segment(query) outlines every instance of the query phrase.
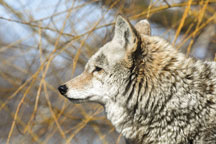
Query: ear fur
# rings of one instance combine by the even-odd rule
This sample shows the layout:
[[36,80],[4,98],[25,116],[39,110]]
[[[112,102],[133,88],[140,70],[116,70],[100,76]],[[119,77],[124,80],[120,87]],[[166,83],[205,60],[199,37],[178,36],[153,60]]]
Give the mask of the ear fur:
[[136,23],[135,27],[137,31],[141,34],[147,35],[151,35],[151,28],[149,23],[147,19],[143,19],[145,20],[142,20],[137,23]]
[[124,47],[126,61],[131,65],[132,61],[132,55],[136,50],[138,46],[138,44],[140,40],[139,36],[136,30],[130,23],[128,20],[120,15],[116,17],[115,31],[113,40],[116,41],[122,45],[122,47]]
[[137,40],[137,33],[135,29],[130,23],[127,19],[120,15],[118,15],[116,19],[115,29],[114,40],[118,40],[118,42],[120,42],[122,44],[128,45],[128,47],[130,47],[136,43],[137,42],[136,38]]

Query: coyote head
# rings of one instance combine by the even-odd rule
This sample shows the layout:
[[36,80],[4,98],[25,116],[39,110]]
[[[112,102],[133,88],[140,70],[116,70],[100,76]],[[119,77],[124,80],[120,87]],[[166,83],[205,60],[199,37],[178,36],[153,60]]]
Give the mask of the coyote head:
[[118,16],[116,21],[114,38],[109,42],[99,49],[89,60],[85,67],[84,72],[75,78],[69,81],[62,85],[58,88],[60,93],[72,101],[75,102],[91,101],[100,103],[105,104],[111,100],[115,100],[116,96],[121,92],[118,91],[123,91],[122,85],[125,85],[130,77],[130,74],[133,66],[134,60],[133,62],[134,54],[139,44],[140,38],[135,29],[126,19],[121,16]]
[[[157,74],[157,70],[160,66],[162,64],[160,60],[153,61],[157,56],[162,58],[167,56],[160,56],[151,54],[158,50],[158,47],[150,46],[153,44],[158,43],[156,39],[151,44],[149,38],[151,38],[150,33],[150,26],[147,20],[143,20],[139,22],[133,27],[128,20],[122,17],[123,16],[118,16],[116,20],[114,36],[112,40],[99,49],[89,60],[85,67],[84,72],[75,78],[69,81],[62,85],[58,88],[61,94],[68,98],[73,102],[97,102],[101,104],[105,105],[110,102],[114,102],[118,101],[119,104],[125,104],[131,92],[132,93],[138,93],[139,89],[134,89],[134,87],[138,88],[139,82],[142,82],[143,76],[150,77]],[[154,71],[152,75],[148,72]],[[150,64],[146,64],[148,60]],[[169,51],[164,53],[170,53]],[[138,75],[142,74],[142,76]]]

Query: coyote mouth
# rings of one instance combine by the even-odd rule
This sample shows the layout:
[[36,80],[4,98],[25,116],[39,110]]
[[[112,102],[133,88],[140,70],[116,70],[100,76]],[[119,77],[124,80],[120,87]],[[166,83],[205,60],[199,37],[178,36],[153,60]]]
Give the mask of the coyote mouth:
[[62,94],[62,96],[63,96],[69,100],[74,103],[81,103],[86,102],[88,98],[83,99],[75,98],[71,98],[66,95],[67,94]]
[[68,98],[71,102],[76,103],[81,103],[86,102],[86,99],[81,99],[69,98],[67,96],[67,100]]
[[71,102],[75,104],[86,103],[86,102],[91,103],[97,103],[103,105],[105,104],[99,101],[91,100],[90,99],[91,97],[84,98],[82,99],[76,98],[72,98],[66,97],[67,99],[71,101]]
[[66,96],[66,98],[70,100],[71,102],[76,103],[81,103],[88,102],[89,97],[88,99],[88,97],[83,99],[77,98],[70,98]]

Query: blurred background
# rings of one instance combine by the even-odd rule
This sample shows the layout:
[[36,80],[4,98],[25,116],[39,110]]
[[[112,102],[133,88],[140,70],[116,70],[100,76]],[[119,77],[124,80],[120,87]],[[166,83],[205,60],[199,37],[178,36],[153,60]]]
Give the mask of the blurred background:
[[59,144],[63,143],[74,144],[125,144],[124,138],[116,132],[114,128],[106,118],[102,106],[90,103],[80,104],[74,104],[70,102],[58,93],[57,87],[77,75],[81,73],[87,60],[104,44],[112,39],[115,19],[118,14],[122,14],[128,17],[133,24],[142,19],[149,19],[152,29],[152,35],[157,35],[166,39],[181,52],[199,59],[214,60],[216,51],[216,0],[112,0],[9,0],[0,0],[0,144],[28,144],[32,143],[49,144]]

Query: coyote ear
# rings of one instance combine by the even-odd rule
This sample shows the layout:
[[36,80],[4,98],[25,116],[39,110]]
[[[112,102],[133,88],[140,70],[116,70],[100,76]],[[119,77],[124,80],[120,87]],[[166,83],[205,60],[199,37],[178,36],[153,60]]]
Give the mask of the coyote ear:
[[140,34],[151,35],[151,28],[149,23],[147,19],[143,19],[145,20],[142,20],[137,23],[136,23],[135,27],[136,29]]
[[119,15],[120,16],[117,16],[115,27],[115,31],[113,40],[116,41],[121,44],[124,48],[126,59],[129,62],[128,60],[130,60],[133,52],[137,49],[138,41],[139,41],[139,37],[136,31],[136,30],[130,23],[127,19]]
[[126,18],[125,18],[120,15],[118,15],[116,20],[115,29],[114,40],[117,40],[123,44],[127,45],[128,44],[130,45],[135,43],[137,38],[136,34],[136,30],[135,29]]

